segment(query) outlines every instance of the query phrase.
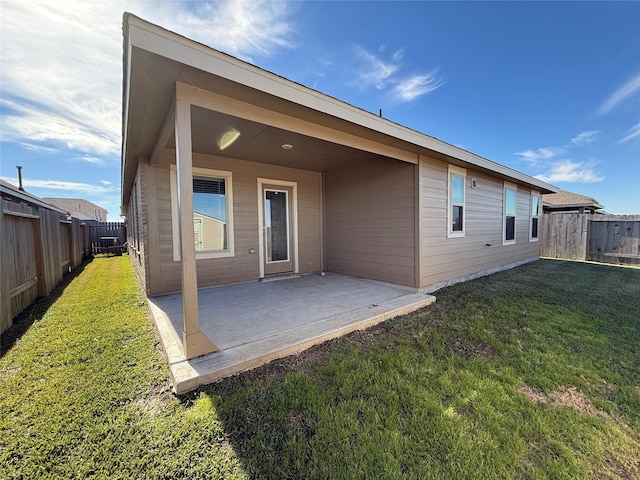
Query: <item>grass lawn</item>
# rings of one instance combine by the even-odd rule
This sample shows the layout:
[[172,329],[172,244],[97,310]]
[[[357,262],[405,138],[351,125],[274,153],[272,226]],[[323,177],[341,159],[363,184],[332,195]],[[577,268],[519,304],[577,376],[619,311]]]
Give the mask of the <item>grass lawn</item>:
[[68,279],[49,300],[41,301],[2,337],[0,364],[0,478],[267,478],[274,479],[423,478],[638,478],[640,474],[640,269],[546,260],[438,291],[435,305],[366,330],[323,344],[301,353],[177,398],[168,391],[166,367],[127,257],[95,258],[77,277]]

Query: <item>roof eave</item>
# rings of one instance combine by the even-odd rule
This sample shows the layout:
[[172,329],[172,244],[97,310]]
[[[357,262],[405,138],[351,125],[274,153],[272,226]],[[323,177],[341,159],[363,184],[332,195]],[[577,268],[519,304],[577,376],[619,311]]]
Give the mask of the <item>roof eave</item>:
[[125,174],[127,122],[129,103],[128,93],[130,78],[130,52],[132,47],[137,47],[175,61],[240,84],[295,103],[303,107],[311,109],[411,144],[419,148],[429,150],[462,162],[467,165],[494,172],[501,176],[533,187],[543,193],[555,193],[559,190],[554,186],[518,171],[492,161],[435,138],[416,131],[312,89],[267,71],[141,19],[129,13],[124,13],[124,35],[123,116],[123,207],[128,194]]

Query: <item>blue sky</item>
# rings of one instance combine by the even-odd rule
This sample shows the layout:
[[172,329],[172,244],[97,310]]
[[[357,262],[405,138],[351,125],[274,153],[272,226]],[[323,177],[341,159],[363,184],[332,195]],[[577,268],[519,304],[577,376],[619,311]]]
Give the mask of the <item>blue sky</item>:
[[16,165],[22,165],[25,189],[41,197],[81,197],[107,208],[110,220],[119,220],[122,77],[122,14],[124,10],[376,114],[382,109],[384,117],[554,184],[559,188],[594,197],[612,213],[640,214],[640,2],[231,2],[134,2],[130,1],[88,2],[64,1],[48,2],[0,1],[0,109],[0,178],[16,184]]

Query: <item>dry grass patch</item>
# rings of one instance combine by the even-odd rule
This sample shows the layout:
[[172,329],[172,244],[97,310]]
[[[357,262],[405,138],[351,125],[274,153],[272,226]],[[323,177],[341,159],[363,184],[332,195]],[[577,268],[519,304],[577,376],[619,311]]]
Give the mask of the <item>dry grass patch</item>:
[[593,406],[593,405],[586,395],[573,386],[565,386],[557,388],[547,394],[537,389],[525,385],[517,388],[517,391],[528,397],[532,401],[539,404],[547,404],[557,408],[569,408],[579,413],[607,419],[612,418],[609,414]]

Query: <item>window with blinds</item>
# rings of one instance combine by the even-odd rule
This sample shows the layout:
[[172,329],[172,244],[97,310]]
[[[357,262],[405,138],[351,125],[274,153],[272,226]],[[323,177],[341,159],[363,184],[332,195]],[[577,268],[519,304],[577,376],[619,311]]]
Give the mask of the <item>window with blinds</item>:
[[[232,173],[228,171],[217,170],[193,167],[192,181],[193,193],[192,197],[193,205],[193,229],[196,259],[202,259],[231,257],[235,255],[234,245]],[[170,182],[173,247],[173,260],[178,262],[181,258],[181,240],[180,236],[179,195],[177,172],[176,166],[171,166]]]
[[227,206],[226,183],[224,178],[193,176],[193,212],[195,245],[196,251],[224,251],[228,249],[227,228]]

